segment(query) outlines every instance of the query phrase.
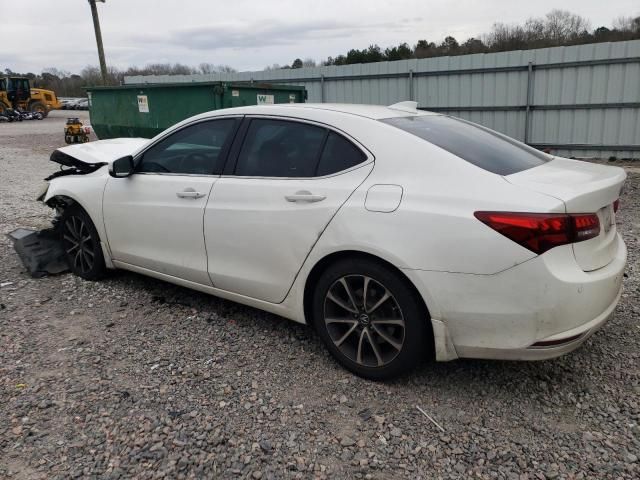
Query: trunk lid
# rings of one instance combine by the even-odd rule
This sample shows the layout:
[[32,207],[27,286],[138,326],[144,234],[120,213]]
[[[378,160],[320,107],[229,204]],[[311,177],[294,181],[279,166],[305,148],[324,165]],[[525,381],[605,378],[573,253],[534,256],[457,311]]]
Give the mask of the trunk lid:
[[627,174],[622,168],[566,159],[557,158],[545,164],[504,177],[510,183],[552,196],[564,202],[567,213],[597,213],[600,224],[600,234],[594,238],[573,244],[574,255],[579,266],[585,271],[591,271],[604,267],[612,261],[617,252],[617,243],[615,219],[613,204],[619,197]]

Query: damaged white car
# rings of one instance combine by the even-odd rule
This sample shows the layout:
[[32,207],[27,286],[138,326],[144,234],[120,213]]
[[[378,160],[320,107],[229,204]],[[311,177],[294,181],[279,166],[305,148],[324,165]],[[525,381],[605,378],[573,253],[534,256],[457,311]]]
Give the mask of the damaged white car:
[[110,268],[126,269],[229,299],[315,326],[332,355],[348,369],[367,378],[384,379],[406,372],[427,357],[442,361],[462,357],[525,360],[552,358],[577,348],[611,317],[621,293],[627,249],[616,229],[615,214],[625,177],[623,169],[553,157],[478,125],[447,116],[417,110],[411,101],[389,106],[295,104],[236,108],[201,114],[172,127],[153,139],[114,139],[60,148],[50,158],[64,167],[51,177],[42,201],[58,211],[58,226],[71,271],[86,279],[97,280]]

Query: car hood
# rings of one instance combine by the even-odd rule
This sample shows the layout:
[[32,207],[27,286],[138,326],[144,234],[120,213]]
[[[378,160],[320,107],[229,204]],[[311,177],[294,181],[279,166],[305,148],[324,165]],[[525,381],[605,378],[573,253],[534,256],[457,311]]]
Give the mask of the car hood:
[[77,144],[63,147],[55,151],[51,158],[52,161],[68,166],[81,168],[88,165],[104,165],[109,164],[117,159],[125,156],[134,154],[149,142],[149,139],[139,138],[117,138],[115,139],[102,140],[81,144]]

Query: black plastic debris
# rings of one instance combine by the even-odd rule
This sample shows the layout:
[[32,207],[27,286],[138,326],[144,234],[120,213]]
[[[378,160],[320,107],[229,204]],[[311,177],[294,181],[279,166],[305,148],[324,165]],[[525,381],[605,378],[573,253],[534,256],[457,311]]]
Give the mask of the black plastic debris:
[[69,267],[65,257],[63,248],[58,234],[54,228],[45,229],[39,231],[20,228],[9,233],[8,235],[14,243],[14,247],[24,266],[30,273],[33,278],[39,278],[48,275],[59,274],[68,271]]

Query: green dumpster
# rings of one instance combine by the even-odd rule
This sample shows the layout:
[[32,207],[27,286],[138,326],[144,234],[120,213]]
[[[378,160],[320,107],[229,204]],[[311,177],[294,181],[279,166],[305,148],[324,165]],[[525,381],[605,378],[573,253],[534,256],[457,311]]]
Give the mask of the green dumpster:
[[136,84],[113,87],[87,87],[91,125],[99,139],[123,137],[136,137],[151,138],[174,124],[194,115],[211,110],[249,105],[281,103],[303,103],[306,99],[306,89],[301,86],[248,83],[201,82],[196,83]]

